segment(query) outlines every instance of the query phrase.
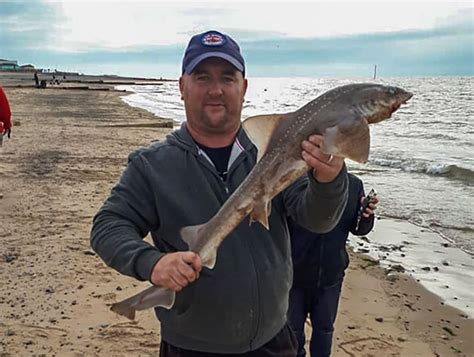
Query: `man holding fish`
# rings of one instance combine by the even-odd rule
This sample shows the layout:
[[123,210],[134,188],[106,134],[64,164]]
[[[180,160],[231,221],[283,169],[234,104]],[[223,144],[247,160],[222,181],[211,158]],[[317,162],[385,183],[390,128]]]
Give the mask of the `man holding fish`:
[[[401,104],[403,98],[385,102],[378,115],[368,108],[339,131],[337,120],[328,115],[328,124],[312,124],[314,115],[331,109],[332,100],[338,105],[339,92],[333,92],[332,97],[295,112],[282,115],[264,115],[241,122],[241,112],[247,87],[245,64],[238,45],[231,37],[216,31],[209,31],[192,37],[185,52],[179,84],[187,119],[181,128],[167,136],[166,140],[131,154],[127,168],[94,219],[91,237],[92,246],[106,263],[120,272],[140,280],[148,280],[154,285],[139,294],[112,306],[113,311],[133,319],[136,311],[154,307],[161,324],[161,356],[217,356],[225,354],[248,356],[295,356],[297,342],[286,321],[289,291],[292,279],[290,246],[286,216],[312,231],[323,233],[332,229],[339,220],[347,200],[348,179],[342,156],[364,160],[368,154],[368,135],[367,120],[378,121]],[[365,150],[348,145],[347,131],[356,136]],[[142,241],[150,231],[155,246]],[[340,95],[351,94],[352,88],[345,88]]]

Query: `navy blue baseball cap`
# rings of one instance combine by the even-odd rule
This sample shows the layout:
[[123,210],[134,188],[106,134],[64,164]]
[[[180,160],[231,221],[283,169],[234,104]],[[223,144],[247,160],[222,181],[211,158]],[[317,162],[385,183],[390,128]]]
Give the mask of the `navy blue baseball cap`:
[[192,72],[199,63],[207,58],[214,57],[222,58],[232,64],[236,69],[245,74],[245,63],[238,44],[228,35],[215,31],[208,31],[203,33],[195,35],[192,37],[186,49],[182,64],[182,74],[191,74]]

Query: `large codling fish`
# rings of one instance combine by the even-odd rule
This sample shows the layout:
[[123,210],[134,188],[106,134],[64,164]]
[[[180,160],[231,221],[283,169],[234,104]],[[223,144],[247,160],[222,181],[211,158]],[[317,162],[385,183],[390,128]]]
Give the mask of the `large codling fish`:
[[[413,95],[397,87],[363,83],[344,85],[326,92],[296,111],[285,114],[264,115],[251,117],[242,122],[243,127],[258,149],[257,163],[246,178],[215,215],[206,223],[196,226],[184,227],[181,231],[182,238],[188,244],[189,248],[200,256],[203,265],[211,269],[215,266],[218,247],[233,229],[249,214],[251,222],[259,222],[269,229],[268,218],[272,199],[309,169],[301,156],[301,142],[313,134],[319,134],[323,136],[322,152],[364,163],[368,160],[370,141],[368,124],[379,122],[387,118]],[[112,305],[110,310],[134,320],[136,311],[158,306],[172,308],[175,298],[175,291],[159,286],[153,286],[123,301]]]

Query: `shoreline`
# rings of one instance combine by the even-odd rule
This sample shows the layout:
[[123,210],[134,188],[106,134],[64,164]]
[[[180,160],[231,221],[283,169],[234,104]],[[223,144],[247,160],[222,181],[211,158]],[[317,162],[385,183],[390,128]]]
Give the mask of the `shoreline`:
[[[1,148],[0,177],[5,184],[0,189],[2,210],[0,214],[0,237],[4,243],[0,251],[0,280],[4,288],[0,293],[0,354],[5,355],[29,355],[36,353],[67,355],[79,354],[94,355],[139,355],[156,354],[159,348],[159,325],[152,311],[141,312],[135,322],[120,318],[108,310],[108,304],[134,294],[147,285],[121,275],[109,268],[89,249],[89,231],[92,218],[118,178],[130,152],[164,137],[172,129],[145,126],[161,120],[154,115],[124,103],[119,92],[82,90],[75,91],[40,90],[33,88],[7,88],[6,92],[12,108],[14,126],[11,139]],[[454,356],[470,356],[474,351],[472,336],[474,321],[450,306],[442,305],[440,300],[407,275],[399,274],[388,280],[383,267],[370,263],[363,254],[351,254],[351,264],[346,277],[334,337],[334,356],[378,355],[381,350],[385,355]],[[372,241],[374,232],[368,236]]]

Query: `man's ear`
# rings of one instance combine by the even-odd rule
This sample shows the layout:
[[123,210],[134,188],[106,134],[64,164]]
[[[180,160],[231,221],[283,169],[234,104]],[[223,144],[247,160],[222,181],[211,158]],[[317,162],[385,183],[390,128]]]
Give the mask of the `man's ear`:
[[243,95],[244,97],[247,91],[248,83],[248,81],[245,77],[243,80]]
[[179,87],[181,95],[181,100],[184,100],[183,91],[184,93],[184,79],[182,75],[179,79]]

